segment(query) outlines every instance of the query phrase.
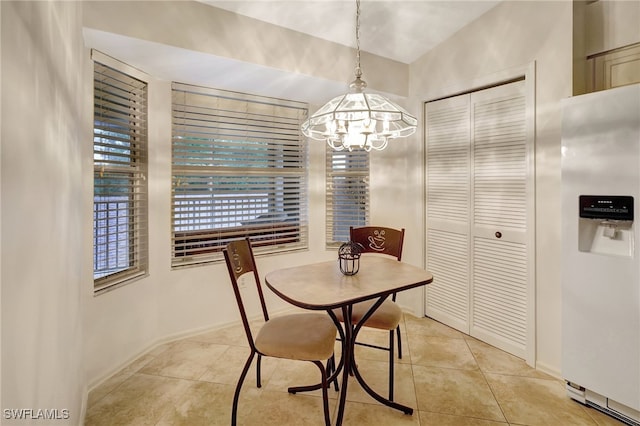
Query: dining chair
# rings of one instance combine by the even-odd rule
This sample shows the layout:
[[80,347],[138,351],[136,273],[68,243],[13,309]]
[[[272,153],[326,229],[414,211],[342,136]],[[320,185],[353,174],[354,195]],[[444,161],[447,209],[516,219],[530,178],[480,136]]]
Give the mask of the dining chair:
[[[394,332],[397,337],[398,358],[402,359],[402,351],[400,325],[402,317],[402,310],[395,302],[397,294],[393,293],[391,299],[386,299],[382,304],[366,321],[362,326],[389,331],[389,342],[387,347],[356,341],[355,344],[389,351],[389,400],[393,401],[394,395]],[[350,226],[350,241],[362,244],[362,253],[375,253],[394,257],[399,261],[401,261],[405,229],[397,229],[385,227],[366,226],[354,228]],[[352,307],[352,325],[357,324],[368,311],[376,300],[355,303]],[[341,310],[337,309],[333,311],[338,319],[344,323],[344,319]]]
[[[240,392],[244,381],[255,355],[257,354],[257,387],[261,388],[260,368],[262,356],[266,356],[285,359],[313,362],[320,369],[325,424],[330,425],[328,401],[328,374],[335,369],[334,348],[337,331],[336,325],[326,313],[303,313],[286,315],[270,318],[267,309],[257,268],[249,238],[230,242],[223,250],[224,256],[250,349],[250,354],[245,364],[235,390],[232,411],[232,425],[236,425]],[[239,277],[252,272],[261,307],[264,323],[258,332],[254,335],[250,327],[249,321],[239,284]],[[322,361],[327,363],[326,369]]]

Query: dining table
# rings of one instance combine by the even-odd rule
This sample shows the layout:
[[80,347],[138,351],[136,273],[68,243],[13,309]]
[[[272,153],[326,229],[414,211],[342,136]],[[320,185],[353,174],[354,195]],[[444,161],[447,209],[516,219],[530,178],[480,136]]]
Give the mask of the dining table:
[[[342,341],[342,355],[339,364],[329,379],[329,383],[337,379],[339,373],[343,370],[336,421],[336,425],[341,425],[344,417],[348,380],[349,376],[353,375],[365,391],[378,402],[409,415],[413,414],[413,408],[397,403],[379,394],[368,385],[358,370],[354,354],[354,347],[358,333],[371,314],[392,294],[429,284],[434,280],[432,274],[425,269],[387,257],[371,255],[361,257],[358,273],[351,275],[342,274],[338,261],[330,261],[307,264],[275,270],[266,274],[265,281],[267,287],[283,300],[297,307],[309,310],[326,310],[336,324]],[[353,304],[365,301],[372,301],[372,306],[357,324],[353,324],[351,312]],[[333,312],[334,308],[342,310],[345,325],[344,330]],[[321,385],[288,388],[290,392],[318,389]]]

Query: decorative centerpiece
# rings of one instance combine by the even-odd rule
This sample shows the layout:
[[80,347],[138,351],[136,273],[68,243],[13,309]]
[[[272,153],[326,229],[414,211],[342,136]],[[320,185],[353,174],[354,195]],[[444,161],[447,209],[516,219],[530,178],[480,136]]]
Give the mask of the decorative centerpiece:
[[338,252],[339,263],[341,272],[345,275],[355,275],[359,270],[359,261],[361,254],[364,251],[364,247],[360,244],[352,241],[348,241],[340,246]]

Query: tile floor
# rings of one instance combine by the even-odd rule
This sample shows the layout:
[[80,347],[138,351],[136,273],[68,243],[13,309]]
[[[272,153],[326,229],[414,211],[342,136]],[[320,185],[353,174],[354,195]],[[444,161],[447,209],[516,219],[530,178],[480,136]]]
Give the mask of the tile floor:
[[[366,394],[354,380],[348,388],[344,425],[432,425],[437,426],[548,425],[621,425],[617,421],[566,397],[562,381],[530,368],[521,360],[430,319],[405,315],[402,326],[404,355],[396,364],[396,401],[416,408],[412,417],[380,405]],[[167,343],[140,357],[90,393],[85,426],[109,425],[229,425],[234,388],[249,351],[243,328],[239,325]],[[323,425],[320,392],[291,395],[286,390],[288,386],[315,383],[319,377],[318,369],[312,363],[264,358],[261,390],[255,386],[255,369],[250,370],[241,393],[238,418],[238,425]],[[387,355],[384,351],[358,346],[356,356],[362,374],[373,388],[384,394],[387,386]],[[385,343],[388,333],[364,329],[359,340]],[[335,422],[338,393],[330,390],[330,408]]]

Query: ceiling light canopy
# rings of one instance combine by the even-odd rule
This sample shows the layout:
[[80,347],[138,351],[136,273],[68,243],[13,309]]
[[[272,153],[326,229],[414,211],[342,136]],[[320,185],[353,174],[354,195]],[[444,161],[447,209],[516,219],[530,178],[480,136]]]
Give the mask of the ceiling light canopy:
[[302,124],[301,129],[305,136],[318,140],[324,140],[334,149],[339,151],[344,150],[363,149],[367,151],[384,149],[391,139],[410,136],[415,132],[417,125],[417,119],[401,107],[382,96],[374,93],[365,93],[366,83],[361,77],[359,28],[360,24],[360,0],[356,0],[356,40],[357,50],[355,74],[355,80],[350,84],[351,92],[335,97],[321,108]]

